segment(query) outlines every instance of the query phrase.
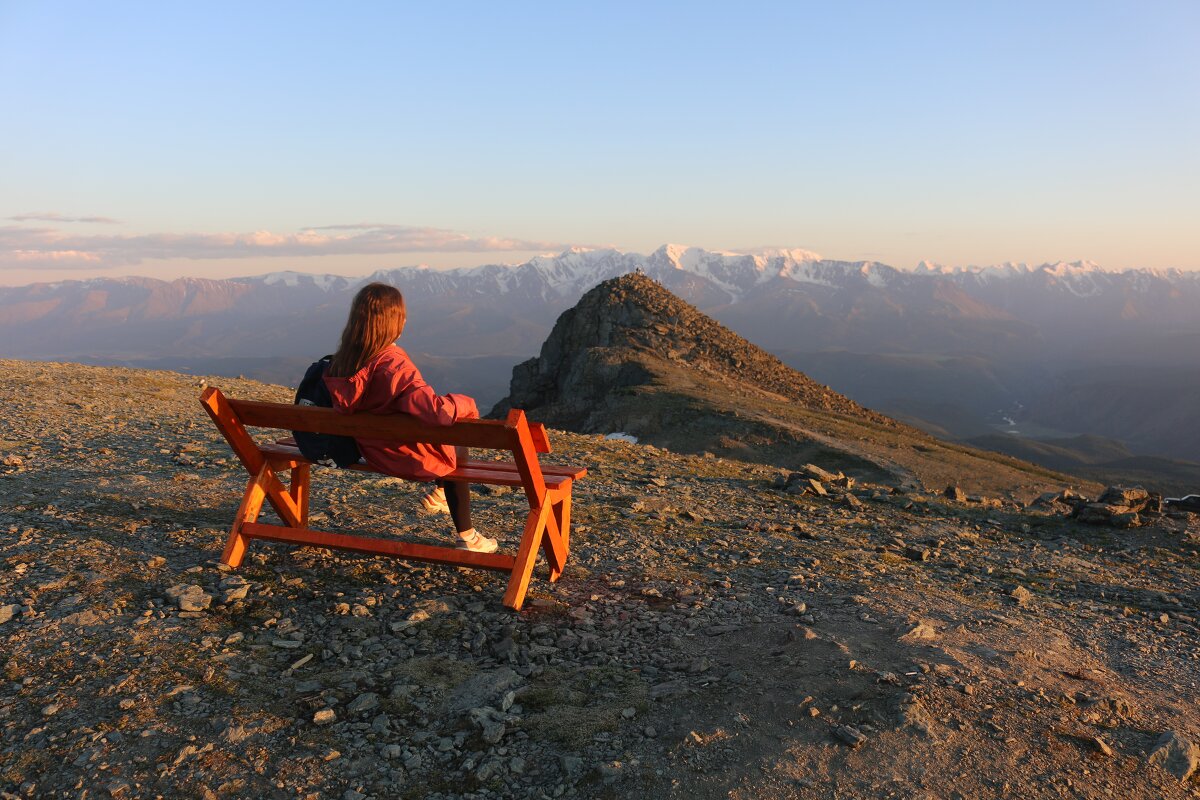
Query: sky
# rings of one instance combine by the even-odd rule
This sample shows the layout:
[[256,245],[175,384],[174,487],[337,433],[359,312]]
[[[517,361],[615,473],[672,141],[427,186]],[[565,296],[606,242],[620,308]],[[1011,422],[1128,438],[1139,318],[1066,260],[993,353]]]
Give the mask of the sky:
[[124,275],[230,277],[290,269],[351,275],[422,263],[440,267],[513,262],[579,245],[647,253],[668,242],[738,252],[770,247],[802,248],[841,260],[873,260],[908,269],[923,260],[954,266],[1089,260],[1111,269],[1200,267],[1200,2],[779,2],[245,3],[0,1],[0,285]]

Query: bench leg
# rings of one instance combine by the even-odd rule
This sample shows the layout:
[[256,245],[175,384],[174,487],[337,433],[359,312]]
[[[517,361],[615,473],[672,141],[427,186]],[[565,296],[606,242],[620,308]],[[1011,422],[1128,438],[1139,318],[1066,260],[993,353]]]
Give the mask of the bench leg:
[[552,558],[547,560],[551,563],[549,578],[551,582],[556,582],[562,575],[562,568],[569,554],[569,535],[571,504],[571,495],[569,490],[562,495],[560,500],[552,504],[552,513],[558,529],[560,540],[563,546],[563,563],[558,569],[554,566]]
[[514,610],[520,610],[531,578],[533,568],[550,511],[550,503],[545,503],[538,508],[531,510],[527,520],[506,592],[503,599],[503,605]]
[[295,466],[291,471],[290,494],[298,510],[299,522],[299,527],[308,528],[310,487],[310,465],[306,463]]
[[242,533],[242,525],[256,521],[266,498],[265,486],[269,477],[268,469],[265,465],[256,475],[250,479],[232,526],[227,544],[221,559],[222,563],[235,568],[241,565],[250,539]]

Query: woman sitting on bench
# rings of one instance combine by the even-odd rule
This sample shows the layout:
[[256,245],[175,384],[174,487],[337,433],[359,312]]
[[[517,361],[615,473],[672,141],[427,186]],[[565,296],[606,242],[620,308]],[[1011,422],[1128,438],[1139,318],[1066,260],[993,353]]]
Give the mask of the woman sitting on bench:
[[[450,425],[458,421],[480,417],[474,399],[462,394],[437,395],[424,379],[405,351],[395,344],[405,327],[406,313],[403,296],[397,288],[378,282],[363,287],[355,296],[341,340],[324,379],[332,397],[334,409],[342,413],[409,414],[428,425]],[[460,538],[458,548],[483,553],[496,552],[498,542],[477,532],[471,522],[469,483],[443,480],[467,454],[466,448],[418,443],[410,445],[356,437],[361,455],[372,468],[389,475],[416,481],[434,480],[438,487],[422,499],[423,507],[429,511],[450,513]]]

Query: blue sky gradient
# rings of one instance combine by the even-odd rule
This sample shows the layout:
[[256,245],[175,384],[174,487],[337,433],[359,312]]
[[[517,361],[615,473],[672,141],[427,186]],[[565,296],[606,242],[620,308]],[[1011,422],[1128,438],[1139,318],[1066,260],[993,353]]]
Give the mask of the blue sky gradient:
[[[120,274],[224,276],[287,269],[355,274],[420,262],[449,266],[513,260],[575,244],[646,252],[668,241],[733,251],[764,246],[800,247],[831,257],[911,267],[923,259],[957,265],[1090,259],[1108,267],[1200,267],[1200,47],[1200,5],[1193,2],[931,3],[706,3],[330,4],[278,3],[231,4],[0,2],[0,104],[0,284]],[[117,222],[72,222],[83,216]]]

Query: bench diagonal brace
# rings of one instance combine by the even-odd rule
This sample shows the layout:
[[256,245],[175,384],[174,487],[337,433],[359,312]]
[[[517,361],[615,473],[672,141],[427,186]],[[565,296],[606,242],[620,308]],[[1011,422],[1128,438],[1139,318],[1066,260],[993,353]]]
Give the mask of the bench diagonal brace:
[[550,514],[550,505],[546,503],[535,509],[531,509],[523,532],[520,544],[503,602],[504,605],[515,610],[519,610],[523,602],[530,581],[535,560]]
[[562,491],[548,492],[547,501],[551,507],[551,512],[547,527],[547,535],[543,545],[550,568],[549,578],[551,582],[557,581],[562,575],[569,552],[570,511],[571,507],[571,484],[567,482]]
[[545,503],[549,512],[546,517],[545,530],[541,545],[546,557],[550,572],[550,578],[553,582],[560,576],[565,566],[568,554],[565,542],[562,511],[564,507],[565,498],[569,498],[569,492],[561,492],[553,490],[547,490],[545,497]]

